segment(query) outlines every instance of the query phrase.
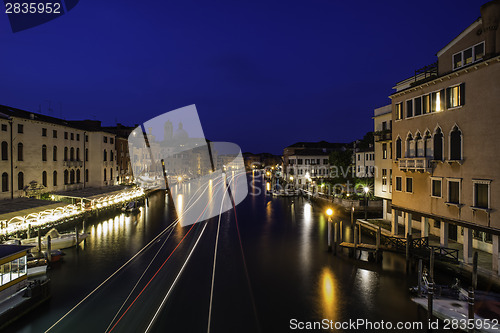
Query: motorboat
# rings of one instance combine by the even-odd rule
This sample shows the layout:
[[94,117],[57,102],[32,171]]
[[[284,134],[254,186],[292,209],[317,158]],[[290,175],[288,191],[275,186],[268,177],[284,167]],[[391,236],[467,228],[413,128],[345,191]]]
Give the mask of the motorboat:
[[47,269],[48,265],[47,260],[43,257],[37,258],[32,256],[28,256],[27,267],[27,275],[30,279],[32,277],[46,274]]
[[[63,249],[72,247],[77,245],[76,232],[60,234],[54,227],[41,239],[41,250],[47,249],[47,237],[50,236],[51,244],[51,249]],[[30,245],[35,247],[31,249],[31,252],[37,252],[40,250],[38,247],[38,238],[34,237],[36,238],[32,238],[21,240],[21,245]],[[88,237],[88,233],[80,233],[78,236],[78,243],[82,242],[86,238]]]
[[129,202],[122,207],[122,211],[126,212],[127,213],[135,213],[139,211],[139,205],[138,201],[134,200]]

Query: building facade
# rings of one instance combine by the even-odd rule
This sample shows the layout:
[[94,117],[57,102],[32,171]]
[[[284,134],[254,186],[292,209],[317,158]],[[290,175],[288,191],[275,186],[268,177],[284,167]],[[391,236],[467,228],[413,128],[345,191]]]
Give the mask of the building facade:
[[498,271],[500,223],[500,187],[499,183],[500,156],[486,144],[494,142],[500,123],[498,115],[500,102],[500,33],[497,22],[500,18],[500,1],[496,0],[481,6],[481,17],[438,52],[437,63],[416,72],[415,76],[396,84],[396,92],[390,96],[392,100],[393,189],[392,193],[393,229],[400,213],[403,217],[406,233],[411,233],[411,225],[420,227],[423,236],[433,233],[440,236],[442,246],[447,247],[449,239],[463,244],[464,262],[471,263],[474,247],[493,253],[493,268]]
[[365,149],[360,149],[356,152],[354,154],[355,175],[359,178],[371,178],[374,176],[375,166],[375,153],[373,147]]
[[383,218],[388,220],[392,218],[391,214],[392,194],[392,111],[391,104],[374,110],[374,161],[375,165],[374,180],[374,195],[383,200]]
[[55,192],[110,185],[109,178],[105,181],[102,174],[105,167],[114,167],[106,165],[102,159],[104,146],[95,144],[96,136],[108,136],[114,143],[114,135],[102,132],[95,132],[73,122],[0,105],[0,173],[2,177],[0,183],[1,188],[0,199],[8,199],[26,196],[34,196],[48,192]]

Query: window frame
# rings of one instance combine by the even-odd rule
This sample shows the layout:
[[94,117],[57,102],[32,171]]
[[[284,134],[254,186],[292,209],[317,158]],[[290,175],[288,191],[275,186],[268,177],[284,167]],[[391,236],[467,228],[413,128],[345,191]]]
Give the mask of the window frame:
[[[484,210],[488,211],[491,210],[491,184],[492,180],[480,179],[472,179],[473,189],[473,204],[472,208],[475,209]],[[476,185],[479,184],[488,185],[488,207],[486,208],[477,206],[476,197]]]
[[[405,180],[405,193],[409,193],[413,194],[414,193],[413,184],[413,177],[406,177]],[[411,183],[411,191],[408,191],[408,183],[409,179]]]
[[[461,186],[462,184],[462,179],[460,178],[455,178],[449,177],[451,178],[446,178],[447,184],[447,188],[446,204],[450,205],[461,206],[462,204],[462,200],[461,196],[462,192]],[[450,200],[450,184],[451,182],[455,182],[459,184],[458,187],[458,192],[459,190],[458,197],[458,203],[452,202]]]
[[[432,198],[443,198],[443,177],[430,177],[431,183],[430,181],[430,186],[431,190],[430,193]],[[436,196],[434,193],[434,188],[433,183],[434,181],[438,181],[441,183],[440,186],[440,196]]]
[[[402,178],[404,177],[400,176],[395,176],[395,191],[398,192],[403,192],[402,183]],[[398,189],[398,178],[400,181],[400,189]]]
[[[471,65],[483,59],[485,54],[485,43],[486,42],[482,41],[478,43],[453,54],[452,55],[452,70],[454,71]],[[472,50],[472,55],[473,61],[469,64],[465,64],[464,54],[464,52],[470,49]],[[481,58],[476,59],[476,47],[482,44],[483,44],[483,54]],[[461,55],[461,65],[459,66],[455,66],[454,57],[459,54]]]

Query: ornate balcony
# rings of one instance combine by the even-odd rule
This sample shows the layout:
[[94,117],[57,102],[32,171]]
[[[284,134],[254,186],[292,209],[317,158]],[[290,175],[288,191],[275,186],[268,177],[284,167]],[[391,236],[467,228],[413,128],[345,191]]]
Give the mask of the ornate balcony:
[[398,160],[399,170],[406,172],[425,172],[432,173],[432,162],[431,164],[432,159],[429,157],[411,157],[409,158],[402,158]]

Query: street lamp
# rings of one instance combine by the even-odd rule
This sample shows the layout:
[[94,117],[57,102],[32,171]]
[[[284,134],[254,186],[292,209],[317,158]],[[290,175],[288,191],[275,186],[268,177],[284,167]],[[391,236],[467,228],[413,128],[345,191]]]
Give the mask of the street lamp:
[[365,220],[367,220],[367,207],[368,205],[367,196],[370,190],[368,186],[366,186],[364,187],[365,199]]
[[329,207],[326,211],[326,215],[328,216],[328,223],[327,221],[328,227],[328,252],[330,252],[332,251],[331,238],[331,225],[332,221],[331,217],[333,214],[333,210],[330,208]]

